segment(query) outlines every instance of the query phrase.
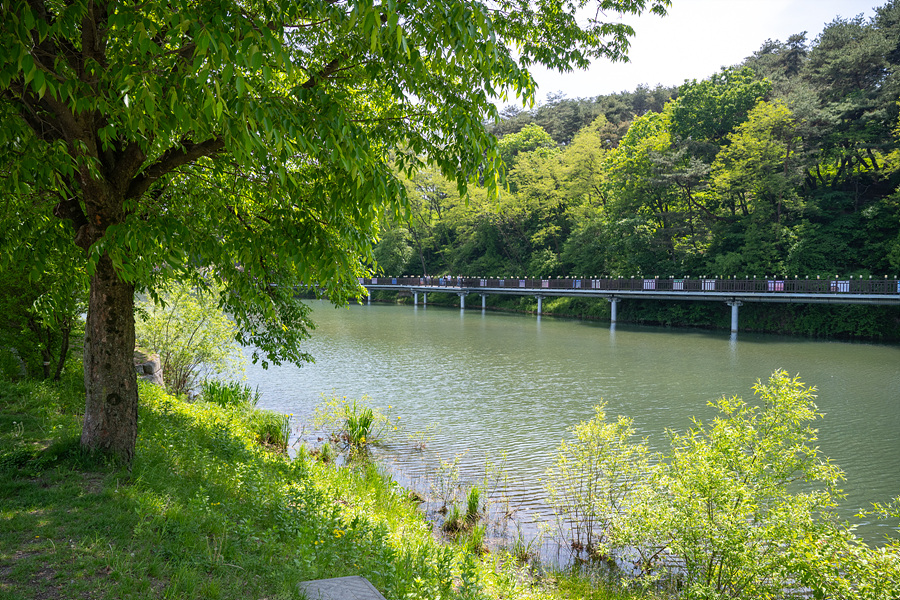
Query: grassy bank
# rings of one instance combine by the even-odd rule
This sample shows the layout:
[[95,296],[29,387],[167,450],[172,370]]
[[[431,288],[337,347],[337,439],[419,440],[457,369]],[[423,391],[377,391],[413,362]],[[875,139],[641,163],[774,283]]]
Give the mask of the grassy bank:
[[291,461],[270,434],[272,418],[251,408],[179,400],[150,385],[141,388],[140,430],[135,463],[130,471],[83,453],[77,448],[84,394],[75,368],[59,384],[0,381],[0,599],[41,598],[298,598],[297,581],[357,574],[367,577],[387,598],[637,598],[587,584],[583,579],[556,574],[538,577],[504,553],[470,554],[464,541],[451,545],[438,541],[406,492],[368,463],[344,469],[323,464],[304,454]]

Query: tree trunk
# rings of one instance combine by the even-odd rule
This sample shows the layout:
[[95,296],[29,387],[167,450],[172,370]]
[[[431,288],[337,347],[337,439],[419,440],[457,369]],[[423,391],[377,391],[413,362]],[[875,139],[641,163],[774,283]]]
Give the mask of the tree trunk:
[[64,367],[69,349],[70,342],[71,328],[70,322],[67,318],[61,330],[62,338],[57,365],[53,379],[55,381],[59,381]]
[[134,285],[119,281],[109,256],[105,255],[99,260],[95,274],[91,277],[84,349],[84,372],[86,392],[86,407],[81,441],[82,449],[107,453],[129,464],[134,457],[137,434],[138,400],[136,371],[132,362],[135,343],[134,304]]

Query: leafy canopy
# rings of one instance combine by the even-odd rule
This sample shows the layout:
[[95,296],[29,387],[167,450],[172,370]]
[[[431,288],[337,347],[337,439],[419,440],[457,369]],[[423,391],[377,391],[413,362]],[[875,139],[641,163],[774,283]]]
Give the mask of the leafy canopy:
[[482,174],[488,189],[495,189],[500,157],[484,122],[497,116],[493,101],[510,93],[531,101],[535,84],[523,66],[538,64],[560,69],[586,66],[592,58],[625,59],[631,27],[602,17],[606,12],[639,13],[646,9],[663,15],[669,0],[602,0],[586,21],[575,14],[589,7],[587,0],[539,2],[389,1],[333,2],[155,0],[139,3],[92,0],[2,0],[0,95],[0,178],[16,199],[17,225],[4,233],[3,247],[17,247],[35,231],[31,224],[52,214],[71,223],[74,241],[86,252],[89,276],[107,256],[119,279],[151,292],[170,278],[194,280],[197,266],[206,266],[225,283],[219,304],[236,318],[242,342],[260,347],[268,361],[303,359],[296,347],[309,324],[287,290],[296,285],[322,285],[338,303],[357,291],[356,279],[373,260],[371,246],[383,208],[406,209],[406,193],[392,166],[410,174],[431,162],[464,193],[476,174]]

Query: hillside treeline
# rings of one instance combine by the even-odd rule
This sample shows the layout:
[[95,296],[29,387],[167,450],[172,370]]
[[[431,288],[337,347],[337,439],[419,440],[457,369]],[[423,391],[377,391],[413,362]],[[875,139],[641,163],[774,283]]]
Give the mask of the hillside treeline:
[[894,0],[876,10],[874,18],[837,18],[812,40],[805,31],[780,42],[770,40],[744,62],[674,89],[642,86],[632,92],[575,100],[558,95],[533,110],[505,109],[495,127],[506,169],[499,201],[477,187],[465,199],[436,171],[423,171],[407,182],[412,202],[410,214],[389,216],[375,253],[384,274],[455,274],[478,276],[634,275],[638,276],[895,275],[900,272],[900,164],[898,117],[900,86],[900,0]]

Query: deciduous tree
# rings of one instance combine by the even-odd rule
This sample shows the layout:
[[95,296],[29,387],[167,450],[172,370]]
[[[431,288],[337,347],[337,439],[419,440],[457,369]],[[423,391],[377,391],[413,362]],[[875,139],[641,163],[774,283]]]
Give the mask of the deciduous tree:
[[379,215],[384,206],[404,203],[404,192],[388,161],[411,173],[426,160],[435,164],[465,192],[467,181],[483,167],[490,187],[500,160],[483,122],[497,113],[491,101],[509,91],[531,101],[535,84],[524,67],[535,64],[564,69],[587,66],[594,57],[623,58],[632,29],[604,13],[664,12],[669,0],[602,0],[587,22],[575,18],[587,0],[552,1],[502,0],[490,4],[456,0],[315,1],[302,4],[285,0],[153,0],[137,3],[114,0],[1,0],[0,133],[7,185],[22,196],[22,220],[50,214],[71,223],[71,235],[85,254],[90,286],[85,346],[86,411],[81,445],[132,460],[137,432],[137,388],[130,354],[134,343],[134,293],[168,277],[187,278],[201,265],[226,283],[219,303],[235,316],[243,342],[254,344],[270,362],[303,358],[297,347],[307,328],[307,314],[294,303],[290,286],[320,284],[339,302],[356,289],[355,277],[370,258]]

